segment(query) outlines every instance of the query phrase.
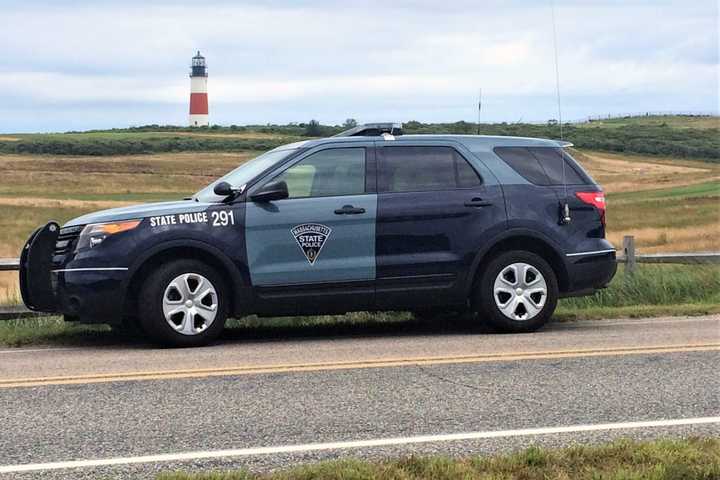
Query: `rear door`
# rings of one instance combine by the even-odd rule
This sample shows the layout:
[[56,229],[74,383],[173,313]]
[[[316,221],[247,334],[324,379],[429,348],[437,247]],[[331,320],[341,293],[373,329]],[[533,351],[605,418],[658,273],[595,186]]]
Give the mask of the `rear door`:
[[264,305],[272,312],[312,313],[340,311],[373,307],[375,270],[375,229],[377,197],[366,176],[375,163],[372,142],[358,144],[335,146],[325,146],[310,151],[279,171],[272,174],[251,189],[248,196],[268,182],[283,180],[288,184],[289,198],[271,202],[248,202],[246,216],[246,238],[251,281],[257,292],[261,309]]
[[481,163],[459,145],[450,143],[411,145],[399,142],[387,142],[378,148],[377,289],[377,301],[380,308],[409,308],[465,302],[466,295],[465,286],[473,258],[486,239],[505,228],[506,217],[502,190],[493,176]]

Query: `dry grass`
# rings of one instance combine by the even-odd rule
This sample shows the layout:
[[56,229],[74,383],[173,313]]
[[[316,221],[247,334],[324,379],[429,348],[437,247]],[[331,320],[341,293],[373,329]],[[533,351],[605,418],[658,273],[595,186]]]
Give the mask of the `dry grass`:
[[574,151],[574,155],[602,186],[608,194],[608,239],[617,246],[621,245],[623,236],[635,235],[636,247],[643,253],[710,251],[720,251],[720,165],[708,163],[633,155]]
[[572,153],[578,161],[582,164],[603,187],[607,193],[645,190],[689,185],[714,180],[720,180],[720,165],[704,162],[682,161],[659,157],[650,157],[635,155],[615,154],[604,152],[580,152],[576,150]]
[[668,228],[664,227],[629,228],[622,231],[609,231],[608,236],[609,240],[617,246],[622,245],[623,235],[634,235],[636,246],[644,253],[659,253],[668,251],[668,245],[675,252],[687,252],[720,251],[720,223],[715,223],[691,227]]
[[13,197],[28,195],[59,198],[80,198],[87,194],[128,194],[162,192],[177,192],[192,193],[216,178],[251,158],[254,153],[184,153],[104,157],[100,158],[44,155],[0,155],[0,169],[3,173],[3,179],[0,185],[0,195]]
[[0,272],[0,304],[20,304],[20,295],[18,283],[18,272]]

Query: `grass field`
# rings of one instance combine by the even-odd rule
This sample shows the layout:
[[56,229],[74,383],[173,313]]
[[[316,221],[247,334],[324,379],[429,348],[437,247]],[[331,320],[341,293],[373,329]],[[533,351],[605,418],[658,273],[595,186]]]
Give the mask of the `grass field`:
[[160,474],[157,480],[423,480],[507,480],[511,479],[536,480],[709,480],[720,478],[720,438],[694,438],[685,440],[663,440],[644,442],[621,440],[602,445],[577,445],[562,449],[547,449],[533,446],[521,451],[504,455],[475,456],[463,458],[415,456],[374,462],[350,459],[323,462],[265,474],[257,474],[246,471],[194,473],[172,472]]

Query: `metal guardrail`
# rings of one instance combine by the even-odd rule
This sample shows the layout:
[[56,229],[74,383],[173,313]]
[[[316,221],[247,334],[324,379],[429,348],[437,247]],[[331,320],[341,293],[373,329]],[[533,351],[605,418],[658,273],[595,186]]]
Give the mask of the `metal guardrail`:
[[19,259],[15,258],[0,258],[0,271],[15,271],[19,270]]

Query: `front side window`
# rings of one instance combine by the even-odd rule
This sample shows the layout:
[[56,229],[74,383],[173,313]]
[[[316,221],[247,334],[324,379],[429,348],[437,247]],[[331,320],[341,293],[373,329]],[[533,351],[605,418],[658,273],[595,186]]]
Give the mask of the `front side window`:
[[290,198],[298,198],[351,195],[363,194],[365,190],[365,148],[341,148],[325,150],[312,154],[286,170],[272,181],[286,181]]
[[379,168],[378,186],[379,192],[403,192],[445,190],[452,190],[462,188],[472,188],[481,184],[480,177],[462,156],[454,149],[450,147],[438,147],[405,146],[401,147],[384,147]]

